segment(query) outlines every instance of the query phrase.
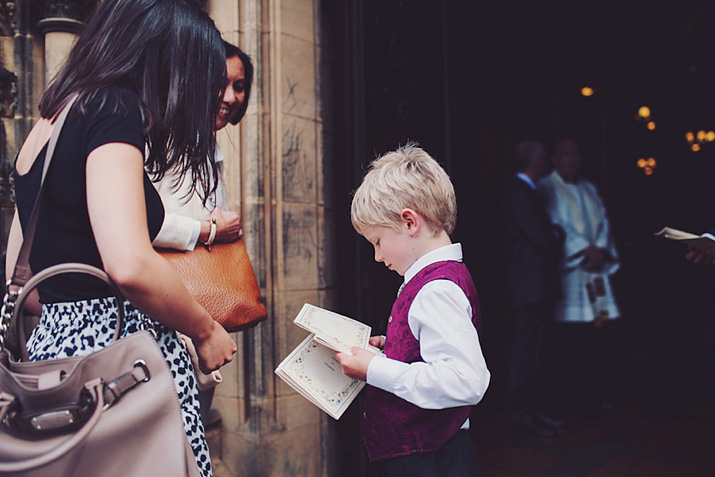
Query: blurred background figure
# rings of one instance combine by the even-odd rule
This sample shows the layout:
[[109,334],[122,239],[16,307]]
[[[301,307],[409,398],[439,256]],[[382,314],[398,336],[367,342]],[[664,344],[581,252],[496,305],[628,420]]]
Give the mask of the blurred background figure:
[[554,303],[560,296],[560,287],[557,266],[562,249],[564,234],[562,229],[552,223],[546,212],[544,203],[534,184],[546,173],[547,155],[544,145],[535,141],[523,141],[516,146],[517,173],[504,192],[501,211],[504,230],[505,249],[508,256],[511,300],[514,311],[513,339],[509,367],[507,412],[510,426],[515,430],[539,436],[554,436],[555,428],[563,426],[563,422],[545,415],[543,410],[546,391],[543,385],[544,363],[542,356],[544,336],[553,318]]
[[615,320],[621,316],[611,288],[610,278],[619,268],[619,258],[611,232],[605,207],[595,186],[580,176],[581,159],[576,142],[566,139],[556,143],[553,157],[554,171],[539,181],[538,188],[544,194],[547,211],[552,221],[563,228],[565,235],[563,254],[559,267],[563,296],[555,305],[556,334],[555,353],[562,366],[559,380],[555,385],[567,387],[558,394],[567,400],[572,393],[570,404],[576,404],[583,400],[595,399],[597,404],[609,409],[613,407],[619,356],[617,344],[621,334]]

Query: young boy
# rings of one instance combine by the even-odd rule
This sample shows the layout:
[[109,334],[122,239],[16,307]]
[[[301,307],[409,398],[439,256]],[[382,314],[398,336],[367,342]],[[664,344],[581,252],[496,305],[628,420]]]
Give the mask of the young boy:
[[456,224],[456,198],[449,177],[436,161],[413,143],[376,159],[353,197],[351,217],[354,228],[374,246],[376,259],[405,278],[389,318],[386,336],[373,336],[369,343],[384,350],[385,359],[365,350],[353,347],[352,354],[337,353],[345,375],[368,382],[363,419],[363,433],[370,461],[383,461],[386,476],[478,476],[474,449],[467,432],[471,408],[481,400],[489,384],[490,376],[481,350],[477,331],[480,323],[480,311],[477,290],[463,261],[460,243],[452,244],[449,236]]

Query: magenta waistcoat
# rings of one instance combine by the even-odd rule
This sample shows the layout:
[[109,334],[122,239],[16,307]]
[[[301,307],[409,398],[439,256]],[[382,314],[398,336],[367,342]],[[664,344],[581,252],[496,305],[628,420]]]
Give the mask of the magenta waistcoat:
[[[423,409],[393,394],[369,385],[365,397],[365,405],[363,419],[363,434],[370,461],[372,461],[437,450],[455,435],[470,414],[472,406],[465,406],[443,409]],[[408,324],[408,311],[416,295],[423,286],[433,280],[446,279],[456,283],[465,293],[469,300],[472,310],[472,322],[478,331],[480,327],[480,309],[477,291],[467,267],[462,262],[444,261],[432,264],[426,267],[410,280],[398,297],[393,306],[385,340],[384,352],[387,357],[408,363],[422,361],[419,342],[414,338]]]

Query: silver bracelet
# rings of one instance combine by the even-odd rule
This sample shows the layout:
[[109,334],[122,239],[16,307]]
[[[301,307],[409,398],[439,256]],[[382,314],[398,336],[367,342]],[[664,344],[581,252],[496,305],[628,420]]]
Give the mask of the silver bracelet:
[[216,221],[216,220],[212,218],[210,219],[206,219],[209,221],[210,225],[210,230],[209,235],[207,239],[204,243],[207,247],[211,246],[215,239],[217,230]]

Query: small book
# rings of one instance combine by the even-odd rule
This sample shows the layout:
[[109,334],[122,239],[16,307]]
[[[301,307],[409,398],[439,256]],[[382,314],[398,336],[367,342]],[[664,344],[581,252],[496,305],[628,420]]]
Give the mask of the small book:
[[710,249],[715,247],[715,238],[710,234],[697,235],[687,232],[669,227],[665,227],[654,234],[657,236],[661,236],[667,239],[680,242],[698,249]]
[[371,327],[356,320],[310,304],[305,304],[294,320],[295,324],[309,332],[314,334],[317,342],[332,349],[332,350],[350,353],[352,347],[368,348]]
[[349,353],[352,346],[373,350],[378,355],[383,354],[380,350],[369,345],[371,327],[353,319],[310,304],[305,304],[293,322],[310,333],[276,368],[275,373],[300,394],[336,420],[338,420],[364,387],[366,383],[343,375],[341,366],[335,355],[335,351],[344,351]]

